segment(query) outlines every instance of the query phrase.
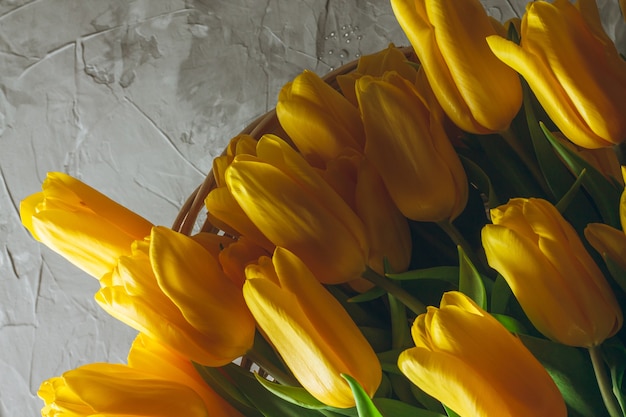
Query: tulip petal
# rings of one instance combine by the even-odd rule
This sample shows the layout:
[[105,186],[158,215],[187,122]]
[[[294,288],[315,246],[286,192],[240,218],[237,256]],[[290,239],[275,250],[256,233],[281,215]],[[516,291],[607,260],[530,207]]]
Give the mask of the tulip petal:
[[129,254],[133,238],[113,224],[91,213],[85,212],[70,212],[58,210],[48,210],[32,216],[31,223],[35,236],[49,247],[92,276],[99,278],[111,270],[116,263],[119,256]]
[[197,243],[187,236],[164,227],[154,227],[151,235],[150,262],[159,286],[172,302],[178,307],[188,323],[212,340],[213,346],[225,346],[242,354],[251,348],[255,327],[254,321],[247,308],[241,292],[224,274],[218,262]]
[[[335,217],[335,213],[327,208],[327,202],[321,202],[282,171],[274,166],[260,161],[241,159],[234,162],[227,172],[227,180],[230,191],[251,220],[275,245],[289,248],[308,264],[317,278],[326,283],[339,283],[358,277],[364,270],[367,251],[362,251],[361,246],[366,239],[354,236],[352,228],[346,227],[345,218]],[[351,217],[357,218],[355,214],[350,212]],[[338,246],[342,251],[337,251]]]

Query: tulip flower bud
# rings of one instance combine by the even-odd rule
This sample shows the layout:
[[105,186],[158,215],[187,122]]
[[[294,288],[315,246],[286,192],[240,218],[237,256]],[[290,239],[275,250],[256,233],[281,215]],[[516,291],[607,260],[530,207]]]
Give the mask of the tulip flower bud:
[[579,146],[591,149],[610,146],[626,140],[626,120],[623,116],[623,110],[626,106],[626,64],[607,35],[603,32],[597,9],[592,0],[581,0],[577,5],[586,12],[581,12],[567,0],[556,0],[552,3],[541,1],[528,3],[522,22],[520,46],[495,35],[487,38],[488,44],[496,56],[523,76],[552,120],[566,137]]
[[461,292],[448,292],[443,295],[439,308],[431,307],[416,319],[412,327],[412,335],[416,346],[401,353],[398,359],[398,367],[411,381],[428,394],[434,397],[461,416],[535,417],[540,416],[565,417],[567,412],[564,400],[555,384],[543,367],[517,338],[506,330],[500,323]]
[[394,45],[390,44],[387,48],[373,54],[360,57],[358,61],[357,68],[353,71],[346,74],[338,75],[337,80],[343,94],[354,106],[358,106],[355,90],[355,84],[358,79],[365,75],[369,75],[375,77],[382,77],[387,71],[395,71],[410,82],[414,83],[417,76],[417,71],[408,61],[404,53]]
[[341,374],[347,374],[356,379],[371,397],[381,382],[382,372],[380,363],[372,348],[351,318],[341,305],[320,283],[303,262],[291,252],[278,246],[271,260],[266,257],[259,259],[259,264],[248,266],[243,291],[245,299],[259,326],[303,387],[317,399],[327,405],[340,408],[354,407],[355,402],[351,389]]
[[404,215],[413,220],[439,222],[456,218],[464,210],[468,196],[468,181],[463,167],[442,126],[430,112],[415,88],[403,78],[392,72],[383,79],[377,79],[367,76],[358,80],[356,90],[367,136],[365,150],[366,158],[372,162],[379,172],[393,201]]
[[490,50],[485,40],[486,37],[497,33],[479,0],[458,0],[452,1],[430,0],[392,0],[391,4],[397,19],[412,45],[439,102],[450,119],[461,128],[469,132],[482,134],[506,130],[521,107],[522,100],[521,85],[517,74],[498,60]]
[[318,168],[323,168],[326,161],[339,155],[346,146],[362,152],[364,140],[363,126],[356,107],[313,72],[305,71],[281,89],[276,107],[276,112],[279,122],[298,149],[307,161]]
[[183,415],[194,417],[241,417],[240,413],[231,406],[202,380],[189,360],[166,347],[140,334],[136,339],[129,352],[129,365],[101,363],[89,364],[67,372],[61,376],[52,378],[42,383],[37,395],[46,402],[41,413],[43,417],[55,417],[61,415],[70,415],[76,417],[87,417],[95,415],[111,415],[133,417],[147,416],[171,417]]
[[[608,257],[626,271],[626,187],[621,195],[619,213],[620,211],[620,219],[622,230],[619,230],[605,224],[597,223],[592,223],[587,226],[584,231],[585,236],[594,249],[603,255],[608,255]],[[622,173],[624,181],[626,182],[626,167],[622,167]]]
[[257,156],[238,155],[226,172],[226,183],[231,194],[250,220],[274,245],[285,247],[299,256],[323,283],[334,284],[346,282],[360,276],[366,267],[369,250],[363,223],[344,201],[300,155],[282,140],[272,135],[265,135],[258,141]]
[[491,210],[492,225],[485,226],[482,231],[482,241],[489,265],[495,269],[504,277],[526,314],[539,331],[551,339],[566,345],[585,347],[597,346],[620,329],[623,319],[621,310],[607,281],[585,248],[572,226],[565,220],[554,206],[545,200],[516,198],[511,200],[507,204]]
[[151,374],[158,378],[180,383],[193,389],[202,399],[211,417],[242,417],[241,413],[236,410],[223,398],[210,388],[208,384],[204,381],[190,360],[167,346],[139,332],[131,347],[128,356],[128,366],[133,369]]
[[122,256],[115,269],[101,279],[102,287],[96,295],[96,300],[109,314],[151,337],[164,343],[192,360],[204,365],[215,366],[225,365],[245,353],[252,345],[255,328],[255,323],[245,304],[240,290],[223,272],[218,262],[200,245],[191,238],[163,227],[154,227],[148,240],[135,242],[131,256]]
[[132,242],[149,235],[152,225],[148,221],[71,176],[58,172],[50,172],[42,185],[42,192],[31,195],[21,202],[20,215],[23,225],[30,231],[33,237],[64,257],[89,274],[98,279],[106,273],[111,271],[120,256],[129,254]]

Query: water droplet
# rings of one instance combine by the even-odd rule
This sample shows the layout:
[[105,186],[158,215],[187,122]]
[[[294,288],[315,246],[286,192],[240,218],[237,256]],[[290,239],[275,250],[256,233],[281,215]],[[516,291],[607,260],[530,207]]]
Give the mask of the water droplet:
[[346,39],[345,41],[348,45],[351,41],[351,39]]
[[323,58],[322,56],[318,56],[317,58],[320,62]]
[[333,71],[335,68],[336,67],[330,66],[329,69],[329,71]]
[[357,31],[359,30],[359,27],[358,26],[354,26],[354,30]]
[[334,50],[330,49],[332,50],[329,50],[327,54],[329,55],[333,55],[334,54]]
[[325,36],[324,39],[327,40],[329,39],[329,36]]
[[336,35],[337,34],[333,31],[331,31],[329,35],[331,37],[335,37]]
[[345,58],[349,57],[349,52],[345,49],[343,49],[339,51],[339,57],[341,58]]
[[349,36],[349,33],[343,33],[345,34],[342,36],[347,37]]
[[346,25],[343,25],[341,28],[342,30],[346,30],[347,26],[346,28]]
[[358,35],[356,38],[357,40],[361,40],[362,39],[362,35]]
[[362,55],[360,53],[356,53],[355,56],[357,58],[358,58]]

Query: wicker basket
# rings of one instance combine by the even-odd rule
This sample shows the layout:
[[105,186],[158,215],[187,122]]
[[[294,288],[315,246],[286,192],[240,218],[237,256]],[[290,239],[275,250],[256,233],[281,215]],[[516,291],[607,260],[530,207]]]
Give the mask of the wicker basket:
[[[204,201],[209,193],[216,185],[214,176],[211,170],[205,179],[195,191],[191,194],[182,207],[173,224],[172,229],[185,234],[190,235],[201,211],[204,206]],[[274,109],[260,116],[245,128],[241,133],[248,134],[257,139],[258,139],[264,134],[272,131],[279,125],[275,109]],[[354,60],[340,67],[325,75],[322,79],[332,87],[338,91],[337,76],[349,73],[355,70],[359,60]],[[209,232],[217,232],[219,229],[213,226],[207,218],[200,231]],[[409,47],[405,47],[400,49],[408,59],[415,61],[413,49]]]

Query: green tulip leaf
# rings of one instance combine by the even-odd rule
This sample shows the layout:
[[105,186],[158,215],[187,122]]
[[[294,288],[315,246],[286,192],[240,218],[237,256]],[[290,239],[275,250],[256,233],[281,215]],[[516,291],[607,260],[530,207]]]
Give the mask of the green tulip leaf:
[[603,253],[602,256],[608,269],[611,276],[614,280],[625,293],[626,291],[626,271],[606,253]]
[[378,358],[384,371],[389,373],[393,373],[399,375],[403,375],[400,371],[397,365],[398,357],[405,349],[396,349],[378,353],[377,354]]
[[385,274],[391,279],[400,281],[405,280],[434,279],[448,282],[458,286],[459,271],[459,267],[451,266],[442,266],[440,267],[435,267],[422,269],[418,269],[401,273],[393,274]]
[[323,409],[327,407],[326,405],[315,398],[305,389],[301,387],[296,387],[288,386],[272,382],[255,373],[254,375],[259,383],[274,395],[298,406],[309,409]]
[[458,246],[459,262],[459,291],[471,298],[477,305],[486,310],[487,308],[487,296],[485,286],[482,277],[466,254],[461,246]]
[[449,417],[461,417],[461,416],[449,408],[447,406],[443,405],[446,412],[448,416]]
[[501,274],[498,274],[495,279],[491,294],[490,307],[491,307],[490,312],[493,314],[505,314],[507,311],[507,307],[513,295],[512,291],[508,284]]
[[424,409],[413,406],[397,400],[386,398],[374,398],[373,403],[384,416],[395,417],[445,417],[444,415]]
[[576,180],[572,185],[568,191],[564,194],[555,206],[559,212],[563,214],[573,202],[578,194],[580,188],[587,171],[583,169],[578,176]]
[[567,404],[569,417],[608,417],[596,380],[594,372],[589,356],[585,350],[563,345],[547,340],[520,334],[519,336],[524,345],[528,348],[544,367],[556,383]]
[[555,139],[551,132],[541,122],[541,127],[546,137],[550,142],[553,147],[573,172],[579,173],[586,169],[588,173],[583,179],[583,186],[591,196],[597,207],[603,220],[603,222],[616,228],[620,228],[619,209],[619,203],[622,190],[617,187],[591,165]]
[[486,198],[488,208],[492,208],[497,207],[500,203],[497,197],[491,181],[486,173],[482,169],[481,167],[470,159],[461,155],[459,155],[461,161],[466,172],[469,182],[474,185]]
[[293,403],[277,395],[268,395],[268,391],[257,379],[252,373],[234,364],[229,364],[222,368],[246,397],[256,410],[266,417],[290,417],[295,415],[305,417],[319,417],[321,413],[317,410],[305,408],[298,404]]
[[375,287],[365,292],[350,298],[348,300],[349,303],[360,303],[374,300],[386,294],[385,290],[379,287]]
[[526,328],[521,322],[514,318],[507,315],[500,314],[496,314],[492,313],[492,316],[498,320],[509,332],[517,334],[526,334],[529,332]]
[[359,417],[383,417],[383,416],[373,403],[371,399],[356,380],[350,376],[346,374],[340,374],[347,381],[351,388],[356,402],[356,407]]
[[262,415],[254,410],[254,406],[244,394],[229,378],[220,371],[220,368],[206,367],[197,363],[193,363],[198,373],[207,384],[209,386],[219,395],[223,398],[232,406],[246,416],[259,416]]

